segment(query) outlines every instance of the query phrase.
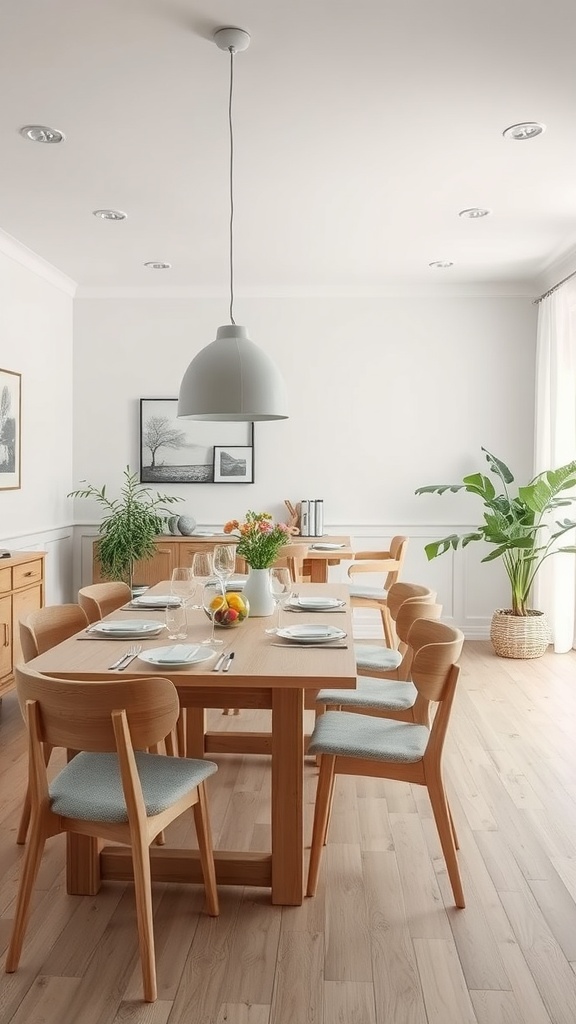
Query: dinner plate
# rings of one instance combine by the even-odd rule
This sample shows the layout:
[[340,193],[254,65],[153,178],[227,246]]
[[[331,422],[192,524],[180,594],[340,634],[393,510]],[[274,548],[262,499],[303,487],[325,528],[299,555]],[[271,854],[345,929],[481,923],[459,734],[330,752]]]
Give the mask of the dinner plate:
[[318,544],[313,544],[309,546],[313,550],[321,550],[326,551],[337,550],[345,547],[346,545],[342,543],[322,543]]
[[296,608],[303,610],[327,610],[344,607],[345,601],[336,598],[305,596],[300,595],[290,600],[289,607]]
[[139,660],[154,666],[164,666],[173,667],[197,664],[208,660],[213,657],[216,653],[213,649],[186,644],[180,644],[167,647],[160,647],[141,652],[138,656]]
[[114,635],[120,633],[124,634],[141,633],[153,633],[164,627],[164,624],[154,620],[139,620],[129,619],[123,620],[119,619],[117,620],[103,621],[95,623],[89,628],[91,632],[96,632]]
[[306,625],[290,627],[278,630],[276,635],[290,641],[301,643],[318,643],[329,642],[345,638],[347,634],[343,630],[327,625],[319,624],[318,626],[314,625]]
[[161,609],[170,606],[175,606],[180,604],[180,597],[173,595],[163,595],[158,594],[154,595],[144,595],[134,598],[131,603],[134,606]]

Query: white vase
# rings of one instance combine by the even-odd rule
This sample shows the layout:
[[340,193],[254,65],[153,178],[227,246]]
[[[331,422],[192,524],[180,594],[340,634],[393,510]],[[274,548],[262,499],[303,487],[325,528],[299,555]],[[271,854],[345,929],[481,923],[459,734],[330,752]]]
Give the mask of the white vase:
[[250,567],[247,581],[245,586],[243,592],[249,603],[250,608],[249,617],[260,617],[272,615],[274,613],[275,605],[271,591],[270,580],[270,573],[268,568],[261,569],[257,569]]

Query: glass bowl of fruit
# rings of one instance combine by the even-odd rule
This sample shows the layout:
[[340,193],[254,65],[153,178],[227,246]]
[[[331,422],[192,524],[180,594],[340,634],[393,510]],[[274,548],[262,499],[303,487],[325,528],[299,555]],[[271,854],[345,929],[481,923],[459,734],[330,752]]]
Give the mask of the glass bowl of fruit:
[[214,598],[213,604],[216,606],[213,610],[214,623],[216,627],[230,628],[239,626],[248,616],[249,612],[249,602],[242,594],[234,591],[229,591],[222,597]]

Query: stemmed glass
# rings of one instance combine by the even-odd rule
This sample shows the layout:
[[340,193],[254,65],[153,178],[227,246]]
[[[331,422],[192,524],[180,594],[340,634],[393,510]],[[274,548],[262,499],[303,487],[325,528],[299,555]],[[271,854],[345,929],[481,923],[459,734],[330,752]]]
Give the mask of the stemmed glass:
[[280,621],[281,609],[285,608],[292,592],[292,581],[290,573],[288,569],[283,567],[272,567],[270,570],[270,585],[272,596],[276,606],[277,612],[276,626],[265,631],[270,634],[277,634],[280,628]]
[[199,642],[202,644],[209,645],[216,645],[223,644],[223,640],[215,638],[214,631],[215,627],[214,616],[225,600],[224,593],[224,588],[221,581],[213,578],[208,580],[204,585],[202,595],[202,606],[210,618],[211,622],[211,636]]
[[[212,556],[212,552],[196,552],[193,556],[191,569],[191,573],[197,587],[200,581],[204,582],[214,575]],[[202,604],[194,604],[190,606],[194,611],[202,608]]]
[[236,545],[232,544],[223,544],[215,546],[213,554],[213,568],[214,574],[222,583],[224,590],[226,582],[232,575],[235,569],[236,549]]

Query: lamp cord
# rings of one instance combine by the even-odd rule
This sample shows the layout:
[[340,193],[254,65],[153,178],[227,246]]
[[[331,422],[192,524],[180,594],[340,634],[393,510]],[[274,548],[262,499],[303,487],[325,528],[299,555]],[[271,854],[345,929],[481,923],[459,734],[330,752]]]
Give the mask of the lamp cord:
[[229,176],[230,213],[229,224],[229,259],[230,281],[230,296],[229,315],[231,324],[235,326],[235,321],[233,315],[234,291],[233,252],[233,232],[234,210],[233,180],[234,158],[234,147],[232,113],[233,83],[234,57],[235,51],[233,47],[230,47],[230,80],[228,114],[229,126],[230,153]]

